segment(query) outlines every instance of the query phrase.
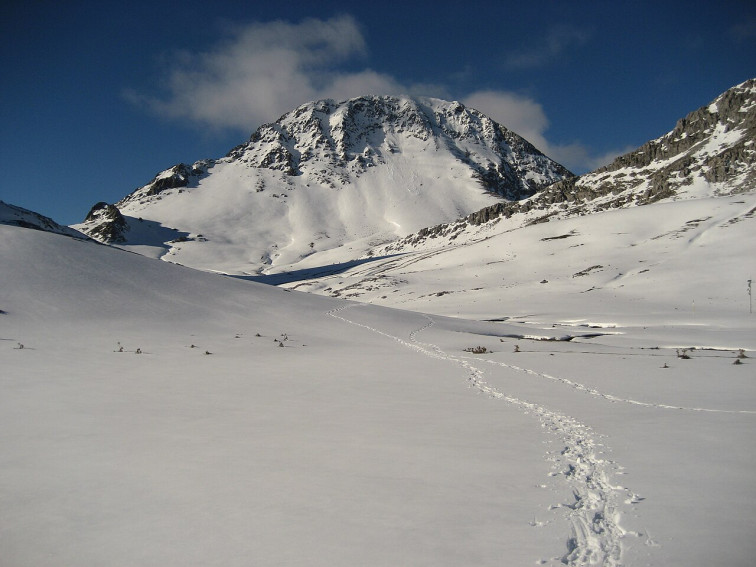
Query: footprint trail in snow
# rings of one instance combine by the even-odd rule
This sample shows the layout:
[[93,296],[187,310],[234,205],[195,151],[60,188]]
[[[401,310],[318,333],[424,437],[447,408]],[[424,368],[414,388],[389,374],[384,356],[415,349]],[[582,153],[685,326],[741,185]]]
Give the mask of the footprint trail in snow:
[[428,323],[410,333],[408,341],[370,326],[347,319],[339,314],[346,309],[358,307],[358,305],[347,305],[328,312],[329,316],[389,338],[406,347],[432,358],[443,360],[462,368],[470,385],[483,393],[512,405],[527,414],[537,417],[542,427],[550,433],[559,437],[565,448],[557,455],[548,455],[549,460],[555,461],[552,476],[563,475],[572,490],[574,501],[566,504],[555,504],[552,509],[565,507],[569,509],[568,517],[572,527],[565,554],[558,559],[564,564],[574,566],[591,564],[612,567],[621,566],[622,550],[621,540],[627,534],[620,525],[619,497],[621,493],[625,502],[637,502],[637,495],[625,488],[613,486],[609,481],[609,471],[618,468],[616,464],[601,457],[595,433],[587,426],[576,419],[531,402],[514,397],[498,390],[484,381],[484,372],[464,357],[449,354],[436,345],[419,341],[418,335],[435,324],[433,319],[425,315]]

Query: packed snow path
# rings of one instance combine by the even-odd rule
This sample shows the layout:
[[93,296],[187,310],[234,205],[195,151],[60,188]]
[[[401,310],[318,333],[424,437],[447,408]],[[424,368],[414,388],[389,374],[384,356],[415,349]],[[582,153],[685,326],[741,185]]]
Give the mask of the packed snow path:
[[[535,403],[520,399],[500,391],[484,382],[484,371],[471,363],[469,358],[449,354],[436,345],[419,341],[418,334],[434,325],[434,320],[426,315],[427,323],[409,334],[408,341],[375,328],[346,318],[339,313],[358,305],[348,305],[329,311],[327,315],[394,340],[404,346],[427,356],[444,360],[462,367],[472,387],[483,393],[504,401],[529,415],[535,415],[544,429],[560,438],[565,448],[557,455],[546,455],[554,462],[552,476],[563,475],[573,492],[575,502],[553,505],[554,509],[564,507],[570,510],[568,516],[572,526],[571,534],[567,541],[567,549],[561,560],[566,565],[601,565],[609,567],[621,565],[622,555],[622,539],[627,533],[620,525],[618,493],[624,491],[626,503],[635,503],[639,497],[626,488],[613,486],[609,481],[610,470],[618,468],[616,463],[602,458],[597,449],[596,435],[588,426],[573,418]],[[517,371],[522,369],[500,365]],[[642,534],[627,534],[637,536]]]

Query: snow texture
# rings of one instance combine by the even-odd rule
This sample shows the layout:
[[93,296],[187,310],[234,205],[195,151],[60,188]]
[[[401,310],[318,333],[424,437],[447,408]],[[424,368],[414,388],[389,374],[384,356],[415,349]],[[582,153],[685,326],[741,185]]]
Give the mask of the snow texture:
[[[548,177],[566,174],[518,138],[471,109],[442,101],[379,97],[310,103],[264,127],[225,158],[172,167],[116,205],[96,204],[82,229],[128,249],[100,245],[35,213],[0,202],[0,563],[14,566],[79,565],[393,565],[750,566],[756,553],[755,516],[756,328],[750,297],[756,254],[756,186],[752,183],[754,82],[745,82],[681,121],[675,130],[606,169],[539,189]],[[492,193],[522,200],[504,207]]]

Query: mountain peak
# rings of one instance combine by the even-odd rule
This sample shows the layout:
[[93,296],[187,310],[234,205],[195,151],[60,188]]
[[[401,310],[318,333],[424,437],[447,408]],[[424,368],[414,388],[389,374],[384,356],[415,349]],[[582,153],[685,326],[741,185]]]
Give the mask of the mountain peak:
[[339,102],[327,99],[307,103],[284,115],[274,123],[262,125],[247,142],[233,149],[226,157],[257,167],[281,171],[289,175],[311,175],[320,183],[332,186],[351,182],[369,168],[385,164],[390,156],[406,150],[421,151],[447,149],[456,159],[468,163],[485,189],[511,200],[527,197],[557,178],[571,175],[568,171],[545,156],[524,139],[477,111],[458,103],[429,98],[368,95]]
[[338,102],[328,99],[305,103],[271,123],[260,126],[247,142],[236,147],[222,158],[172,166],[109,208],[100,203],[80,228],[99,240],[137,247],[139,251],[196,267],[246,274],[288,269],[306,259],[332,263],[352,258],[379,243],[388,242],[430,225],[447,222],[504,199],[515,200],[527,198],[553,182],[573,175],[518,135],[479,112],[456,102],[405,96],[364,96]]
[[519,214],[515,223],[537,224],[561,217],[580,215],[606,210],[648,204],[664,200],[692,199],[752,192],[756,187],[756,79],[751,79],[729,89],[709,103],[678,120],[673,130],[617,158],[610,164],[581,176],[560,180],[527,199],[514,202],[499,202],[481,209],[451,223],[443,223],[420,231],[372,252],[376,254],[403,251],[429,239],[441,236],[454,239],[466,229]]

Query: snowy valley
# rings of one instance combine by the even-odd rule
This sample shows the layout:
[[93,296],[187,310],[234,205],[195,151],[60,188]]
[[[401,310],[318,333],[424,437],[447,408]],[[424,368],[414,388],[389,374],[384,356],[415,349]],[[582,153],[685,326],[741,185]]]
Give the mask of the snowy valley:
[[310,103],[264,127],[225,158],[171,168],[115,205],[98,204],[83,224],[68,228],[28,211],[0,203],[0,553],[8,565],[591,565],[751,565],[755,552],[752,501],[756,493],[756,326],[748,284],[756,271],[756,203],[754,131],[756,84],[752,79],[681,121],[675,130],[600,170],[576,178],[517,136],[471,109],[441,101],[368,97],[341,103]]

